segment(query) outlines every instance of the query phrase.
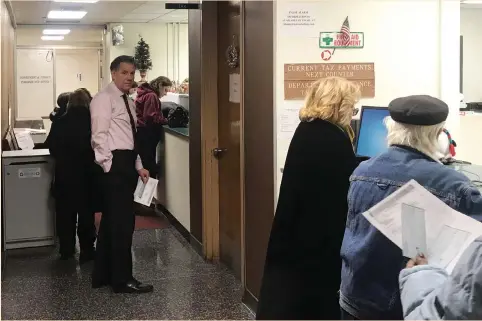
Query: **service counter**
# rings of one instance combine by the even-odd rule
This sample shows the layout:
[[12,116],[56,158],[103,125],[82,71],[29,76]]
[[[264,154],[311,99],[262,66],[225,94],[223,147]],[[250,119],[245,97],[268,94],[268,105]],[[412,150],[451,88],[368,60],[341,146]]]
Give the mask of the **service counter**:
[[171,128],[168,126],[164,126],[164,136],[159,145],[158,160],[161,165],[158,190],[157,189],[156,198],[187,231],[190,231],[190,186],[189,173],[190,169],[189,164],[189,128]]

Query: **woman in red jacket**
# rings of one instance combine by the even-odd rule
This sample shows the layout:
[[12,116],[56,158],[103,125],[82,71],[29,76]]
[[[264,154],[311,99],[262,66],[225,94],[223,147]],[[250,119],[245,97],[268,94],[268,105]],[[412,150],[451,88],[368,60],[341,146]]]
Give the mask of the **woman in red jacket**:
[[162,134],[163,127],[167,122],[162,113],[161,109],[160,98],[164,96],[172,85],[172,83],[167,77],[161,76],[148,83],[144,83],[137,88],[137,96],[135,101],[137,118],[137,143],[138,151],[144,166],[149,172],[152,178],[156,178],[158,171],[156,163],[156,149]]

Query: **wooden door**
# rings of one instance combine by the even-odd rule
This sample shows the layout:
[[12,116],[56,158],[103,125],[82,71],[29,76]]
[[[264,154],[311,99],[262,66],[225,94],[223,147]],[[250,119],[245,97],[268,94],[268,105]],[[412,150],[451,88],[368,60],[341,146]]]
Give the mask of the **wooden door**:
[[235,272],[236,277],[241,278],[242,267],[241,250],[241,169],[240,162],[241,155],[240,146],[241,128],[240,124],[241,118],[241,105],[239,101],[230,101],[230,75],[240,75],[240,66],[233,68],[228,65],[226,52],[230,45],[235,45],[239,48],[241,22],[240,15],[240,2],[232,1],[219,1],[217,5],[218,26],[217,30],[218,42],[218,129],[219,145],[215,155],[219,162],[219,226],[220,260]]
[[67,49],[63,50],[56,50],[55,68],[56,82],[56,96],[57,96],[65,92],[71,92],[79,88],[86,88],[93,96],[98,92],[99,86],[99,55],[98,50],[94,49],[90,50],[76,50]]
[[80,66],[79,71],[79,79],[81,88],[87,88],[93,97],[99,90],[100,72],[100,58],[99,50],[81,50],[76,56],[78,62]]
[[79,88],[80,82],[79,84],[78,76],[79,64],[75,56],[72,56],[71,50],[56,50],[55,63],[55,83],[56,97],[63,93],[67,92],[71,92]]

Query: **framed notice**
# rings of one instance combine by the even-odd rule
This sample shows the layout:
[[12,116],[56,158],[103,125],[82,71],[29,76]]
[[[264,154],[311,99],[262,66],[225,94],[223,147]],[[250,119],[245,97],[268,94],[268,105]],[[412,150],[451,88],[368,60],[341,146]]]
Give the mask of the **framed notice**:
[[45,49],[17,49],[16,65],[17,67],[17,113],[16,118],[21,120],[40,119],[44,116],[48,116],[55,106],[54,91],[54,63],[53,50]]
[[285,100],[300,100],[304,99],[307,91],[311,86],[313,82],[321,78],[333,77],[333,76],[345,78],[358,83],[361,85],[362,97],[367,98],[373,98],[375,95],[375,70],[374,63],[316,63],[312,64],[284,64],[284,96]]

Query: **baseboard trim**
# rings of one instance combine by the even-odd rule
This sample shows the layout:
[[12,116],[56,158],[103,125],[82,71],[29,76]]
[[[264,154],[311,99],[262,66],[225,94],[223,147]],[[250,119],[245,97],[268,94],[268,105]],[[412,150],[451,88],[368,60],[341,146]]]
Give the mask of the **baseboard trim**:
[[193,236],[169,211],[162,204],[158,204],[157,203],[156,208],[163,213],[173,227],[191,244],[196,252],[202,257],[204,257],[202,246],[202,243]]
[[193,247],[196,252],[202,257],[204,258],[203,247],[201,242],[191,234],[190,237],[190,243]]
[[190,240],[191,234],[164,206],[160,204],[156,204],[156,208],[164,214],[173,227],[174,226],[183,237],[189,242],[190,242]]
[[250,291],[245,288],[244,291],[242,299],[242,303],[247,307],[250,309],[253,314],[256,314],[258,304],[258,300]]

